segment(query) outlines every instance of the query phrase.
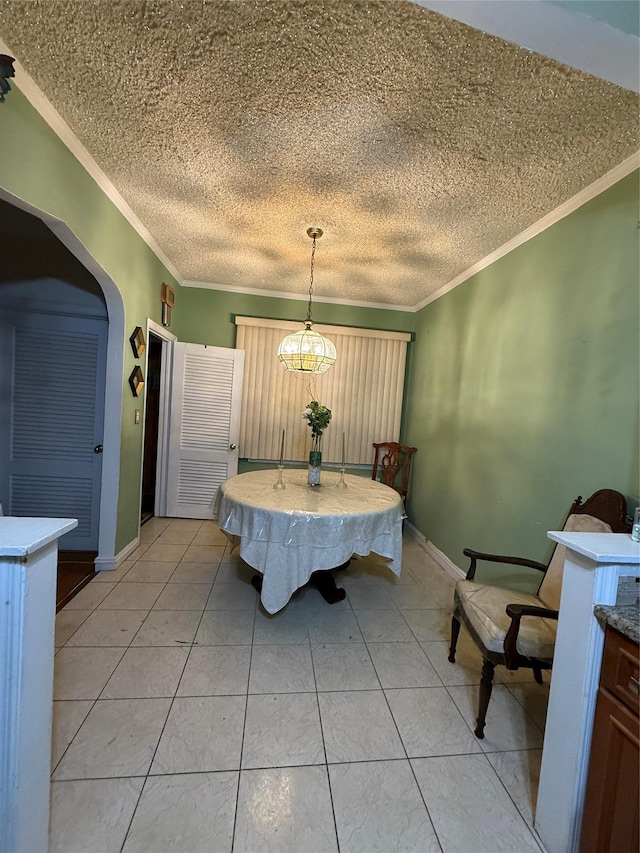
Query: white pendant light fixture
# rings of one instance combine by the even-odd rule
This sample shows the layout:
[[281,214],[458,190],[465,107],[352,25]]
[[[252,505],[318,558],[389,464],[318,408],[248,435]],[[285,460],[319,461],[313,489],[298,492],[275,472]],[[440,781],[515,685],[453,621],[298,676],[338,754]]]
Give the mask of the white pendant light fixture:
[[313,239],[308,307],[304,330],[286,336],[281,342],[278,349],[278,358],[288,371],[323,374],[335,363],[337,356],[335,346],[331,341],[312,329],[313,322],[311,315],[316,244],[318,239],[323,233],[322,228],[310,227],[307,231],[308,236]]

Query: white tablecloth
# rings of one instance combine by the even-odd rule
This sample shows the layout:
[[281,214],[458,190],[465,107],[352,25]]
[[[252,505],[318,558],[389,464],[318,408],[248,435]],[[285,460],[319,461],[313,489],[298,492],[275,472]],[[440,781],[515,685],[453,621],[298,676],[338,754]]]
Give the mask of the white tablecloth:
[[263,574],[261,600],[266,610],[272,614],[284,607],[295,590],[304,585],[314,571],[334,568],[344,563],[354,554],[365,556],[372,551],[388,559],[390,569],[399,576],[401,568],[403,503],[396,491],[375,481],[357,476],[345,475],[346,488],[336,488],[340,474],[323,469],[321,487],[308,487],[306,469],[284,469],[283,478],[286,488],[280,491],[273,488],[278,476],[277,470],[271,469],[237,475],[226,480],[218,490],[213,503],[214,518],[227,534],[239,538],[240,554],[245,561]]

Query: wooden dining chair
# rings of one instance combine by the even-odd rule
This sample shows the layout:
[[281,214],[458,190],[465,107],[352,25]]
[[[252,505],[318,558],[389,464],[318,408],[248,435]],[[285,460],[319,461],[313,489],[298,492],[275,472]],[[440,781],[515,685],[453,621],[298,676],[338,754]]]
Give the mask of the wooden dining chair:
[[[532,669],[536,681],[542,684],[542,670],[552,667],[565,556],[565,547],[557,544],[548,565],[524,558],[481,553],[465,548],[463,552],[471,561],[465,580],[456,581],[451,629],[451,644],[448,660],[454,664],[459,631],[462,623],[483,655],[483,661],[475,735],[480,739],[484,738],[485,719],[491,695],[495,665],[504,665],[510,670],[527,667]],[[626,499],[615,490],[603,489],[596,492],[583,504],[580,495],[572,504],[563,528],[567,532],[629,532],[631,528],[626,512]],[[536,594],[528,594],[497,586],[475,582],[476,565],[479,560],[502,566],[505,571],[513,571],[512,566],[518,565],[538,570],[543,576]]]
[[394,442],[382,442],[372,444],[375,451],[372,475],[372,480],[377,480],[397,491],[405,501],[407,494],[412,460],[417,448]]

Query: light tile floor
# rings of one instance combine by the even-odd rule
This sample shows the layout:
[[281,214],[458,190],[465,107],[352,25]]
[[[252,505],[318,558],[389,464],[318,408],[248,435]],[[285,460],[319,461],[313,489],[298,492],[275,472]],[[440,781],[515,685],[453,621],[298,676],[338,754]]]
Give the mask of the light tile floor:
[[328,606],[314,588],[299,590],[283,611],[271,617],[261,607],[249,580],[254,572],[230,551],[224,535],[209,521],[153,519],[142,528],[140,547],[117,571],[101,573],[57,615],[50,852],[197,853],[395,853],[481,853],[542,851],[532,828],[548,689],[533,682],[529,673],[498,670],[484,740],[475,739],[473,732],[481,659],[462,631],[457,664],[447,662],[447,649],[453,581],[412,539],[405,537],[402,575],[397,579],[377,556],[356,560],[337,578],[347,591],[347,600]]

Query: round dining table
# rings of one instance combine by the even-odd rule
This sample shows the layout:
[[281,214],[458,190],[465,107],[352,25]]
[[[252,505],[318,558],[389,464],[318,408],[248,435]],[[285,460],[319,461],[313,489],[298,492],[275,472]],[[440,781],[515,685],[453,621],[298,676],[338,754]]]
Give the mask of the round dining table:
[[330,603],[344,597],[344,592],[335,593],[335,583],[328,570],[343,567],[353,555],[365,556],[373,552],[387,559],[390,570],[400,576],[402,556],[402,521],[405,516],[402,499],[396,491],[376,481],[354,475],[344,475],[323,469],[321,486],[308,486],[306,469],[283,470],[282,480],[283,488],[274,488],[278,482],[278,472],[272,469],[249,472],[233,476],[221,484],[212,503],[214,520],[238,548],[242,559],[263,575],[258,583],[264,608],[272,614],[283,608],[296,590],[312,580]]

